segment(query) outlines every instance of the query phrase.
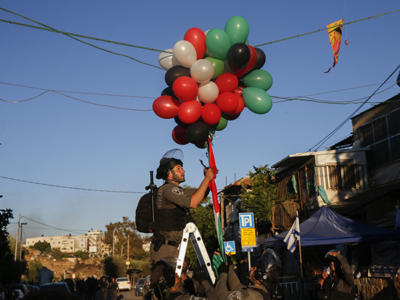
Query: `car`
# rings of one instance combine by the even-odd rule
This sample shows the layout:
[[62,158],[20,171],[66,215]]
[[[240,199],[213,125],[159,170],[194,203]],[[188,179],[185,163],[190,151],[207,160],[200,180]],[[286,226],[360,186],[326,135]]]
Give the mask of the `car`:
[[115,279],[118,285],[119,290],[131,290],[131,283],[128,277],[120,277]]
[[136,296],[144,295],[144,291],[145,287],[144,287],[146,282],[146,278],[139,278],[136,284]]
[[39,292],[40,290],[40,288],[38,286],[34,285],[27,285],[28,288],[30,293]]
[[69,293],[71,293],[69,288],[66,282],[60,281],[62,282],[46,283],[41,285],[40,287],[40,291],[50,291],[48,290],[55,291],[53,290],[59,291],[63,291]]

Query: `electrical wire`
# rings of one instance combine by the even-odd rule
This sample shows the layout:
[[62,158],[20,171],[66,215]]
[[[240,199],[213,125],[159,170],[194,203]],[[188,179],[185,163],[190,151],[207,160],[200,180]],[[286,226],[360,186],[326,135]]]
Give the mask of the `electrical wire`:
[[133,193],[144,194],[145,192],[124,191],[119,191],[105,190],[91,189],[85,188],[81,188],[65,186],[49,184],[36,182],[18,179],[2,176],[0,176],[0,178],[16,181],[27,183],[29,183],[39,185],[48,186],[60,188],[70,189],[79,190],[90,191],[99,192],[118,193]]
[[[77,233],[82,234],[82,230],[83,231],[86,232],[88,232],[88,230],[72,229],[66,229],[57,227],[50,225],[37,221],[34,220],[24,216],[21,216],[21,218],[24,218],[30,221],[43,225],[47,227],[49,227],[53,229],[65,231],[69,232],[73,232]],[[77,232],[80,231],[81,231],[81,232]]]
[[122,56],[128,58],[145,65],[153,67],[158,69],[165,70],[162,68],[149,63],[147,63],[137,59],[130,56],[111,51],[106,49],[87,42],[77,38],[65,32],[59,31],[49,26],[31,19],[11,11],[0,7],[1,10],[5,11],[23,18],[35,23],[43,26],[55,32],[58,32],[67,36],[77,41],[93,47],[98,49],[115,55]]
[[400,64],[388,77],[362,104],[348,117],[338,126],[330,133],[324,138],[319,142],[312,147],[310,148],[308,152],[311,152],[313,148],[314,149],[313,153],[314,152],[320,148],[323,143],[324,143],[338,131],[344,126],[344,124],[354,116],[377,92],[397,71],[400,67]]

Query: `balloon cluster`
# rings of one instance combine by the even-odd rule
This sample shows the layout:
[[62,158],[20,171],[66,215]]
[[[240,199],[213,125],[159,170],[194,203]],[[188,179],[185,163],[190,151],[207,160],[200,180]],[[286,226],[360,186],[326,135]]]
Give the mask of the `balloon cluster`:
[[159,64],[166,70],[165,81],[168,86],[153,103],[153,110],[159,117],[167,119],[174,118],[177,124],[171,133],[175,142],[181,145],[191,143],[203,149],[210,132],[223,130],[229,122],[238,118],[245,107],[257,114],[264,114],[270,111],[272,104],[272,100],[266,91],[272,86],[273,80],[269,72],[261,70],[266,60],[265,53],[260,49],[248,45],[249,24],[242,16],[234,16],[227,21],[224,30],[216,28],[204,32],[198,28],[192,28],[187,31],[183,40],[178,41],[172,49],[167,49],[159,55]]

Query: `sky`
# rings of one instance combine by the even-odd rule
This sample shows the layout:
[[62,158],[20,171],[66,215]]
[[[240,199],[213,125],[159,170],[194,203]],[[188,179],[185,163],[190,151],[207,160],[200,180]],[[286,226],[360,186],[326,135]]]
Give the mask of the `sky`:
[[[14,216],[8,229],[11,235],[16,236],[18,215],[22,215],[21,222],[29,223],[23,227],[23,237],[52,236],[68,233],[83,234],[92,229],[106,230],[105,225],[120,221],[124,215],[134,221],[136,206],[150,180],[150,171],[155,171],[163,154],[174,147],[183,150],[187,185],[199,187],[203,176],[203,168],[198,160],[207,161],[206,150],[191,145],[177,145],[171,137],[174,121],[159,118],[152,110],[152,103],[167,86],[164,79],[166,71],[92,47],[61,34],[0,21],[0,196],[0,208],[12,208]],[[400,12],[356,22],[362,19],[399,10],[400,4],[397,0],[281,1],[150,1],[86,1],[70,0],[2,1],[0,7],[22,16],[0,10],[0,19],[42,27],[20,16],[26,17],[61,31],[155,49],[166,50],[182,39],[188,29],[196,27],[204,31],[215,28],[224,29],[225,24],[232,16],[241,15],[249,24],[249,45],[269,44],[259,47],[266,53],[266,62],[263,68],[272,75],[274,82],[268,93],[272,96],[273,106],[269,114],[257,115],[245,109],[238,119],[231,121],[225,129],[217,132],[212,144],[219,173],[216,180],[218,190],[247,175],[256,166],[272,165],[289,155],[307,151],[318,143],[355,111],[389,76],[398,67],[400,48],[399,34]],[[81,39],[97,46],[157,66],[160,52],[85,39]],[[324,73],[333,65],[333,55],[326,30],[306,35],[300,35],[322,29],[340,19],[353,23],[343,26],[343,34],[338,63],[329,73]],[[360,112],[399,93],[396,72]],[[353,131],[349,120],[335,135],[322,145],[321,150],[348,136]],[[335,101],[336,105],[312,101],[283,101],[281,97]],[[340,104],[350,100],[359,104]],[[163,181],[155,180],[158,186]]]

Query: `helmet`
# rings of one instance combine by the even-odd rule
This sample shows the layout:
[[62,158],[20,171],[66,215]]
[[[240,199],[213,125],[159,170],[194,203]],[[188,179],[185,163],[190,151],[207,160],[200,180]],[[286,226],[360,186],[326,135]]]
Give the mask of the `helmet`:
[[325,259],[329,261],[334,261],[338,259],[336,257],[329,254],[331,252],[339,252],[339,250],[333,249],[329,251],[328,251],[325,256]]
[[174,286],[175,282],[175,269],[167,262],[163,260],[159,260],[154,266],[153,271],[151,274],[150,281],[150,285],[152,288],[156,288],[158,284],[158,286],[161,290],[162,291],[171,287]]
[[267,282],[273,283],[277,283],[277,278],[272,277],[270,274],[271,271],[281,269],[281,265],[282,265],[281,261],[277,254],[271,249],[267,248],[264,252],[259,260],[257,260],[256,265],[256,269],[254,273],[254,277],[263,284],[266,285]]
[[179,165],[183,166],[183,161],[182,163],[183,156],[183,152],[179,149],[172,149],[163,155],[162,159],[160,160],[160,164],[157,170],[156,178],[159,179],[163,179],[165,180],[168,176],[169,172],[177,165]]

